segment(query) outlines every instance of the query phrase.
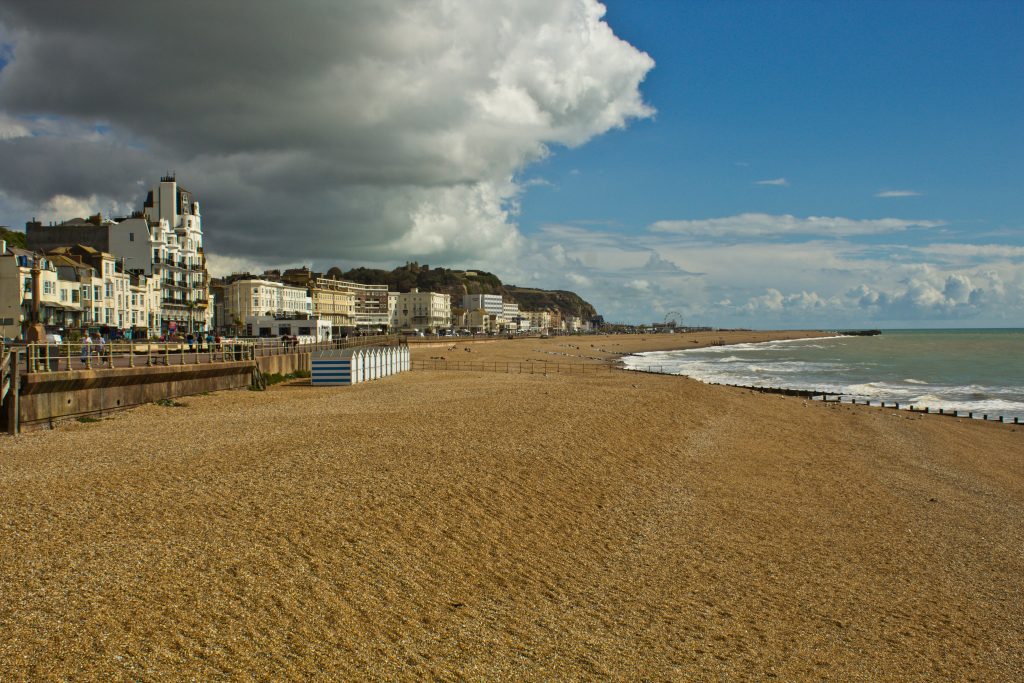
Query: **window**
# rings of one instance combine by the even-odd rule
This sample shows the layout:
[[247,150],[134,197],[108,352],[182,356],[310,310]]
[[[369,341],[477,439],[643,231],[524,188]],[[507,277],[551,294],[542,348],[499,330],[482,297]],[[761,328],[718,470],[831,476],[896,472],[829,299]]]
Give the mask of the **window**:
[[110,324],[112,322],[113,314],[113,309],[109,308],[105,308],[104,311],[105,312],[104,321],[106,324]]
[[137,306],[137,294],[133,293],[131,295],[131,303],[132,307]]
[[129,240],[130,242],[134,242],[134,234],[133,232],[129,232]]
[[113,298],[113,283],[108,280],[105,284],[105,298]]
[[24,291],[29,292],[31,291],[31,278],[25,278],[24,283]]
[[75,303],[79,302],[79,291],[76,289],[73,290],[71,290],[71,300],[74,304]]
[[94,293],[94,297],[92,299],[97,300],[101,299],[101,288],[98,284],[93,287]]
[[61,289],[60,292],[60,301],[64,302],[68,300],[68,290],[66,289]]

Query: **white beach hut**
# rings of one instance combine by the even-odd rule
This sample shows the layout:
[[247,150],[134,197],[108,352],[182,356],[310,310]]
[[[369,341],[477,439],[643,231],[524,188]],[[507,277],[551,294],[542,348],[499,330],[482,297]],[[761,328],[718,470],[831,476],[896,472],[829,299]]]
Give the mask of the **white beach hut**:
[[381,377],[380,371],[381,369],[381,351],[379,348],[375,347],[371,349],[371,363],[372,365],[371,378],[375,380]]
[[352,360],[352,380],[353,384],[363,382],[365,375],[365,352],[361,349],[357,349],[353,351],[351,356]]

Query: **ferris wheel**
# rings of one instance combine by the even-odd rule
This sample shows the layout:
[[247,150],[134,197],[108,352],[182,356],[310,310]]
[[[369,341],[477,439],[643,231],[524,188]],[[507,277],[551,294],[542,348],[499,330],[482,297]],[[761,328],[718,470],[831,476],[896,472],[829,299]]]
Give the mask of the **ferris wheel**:
[[664,325],[672,327],[680,327],[682,322],[682,314],[677,311],[671,311],[666,314],[664,321]]

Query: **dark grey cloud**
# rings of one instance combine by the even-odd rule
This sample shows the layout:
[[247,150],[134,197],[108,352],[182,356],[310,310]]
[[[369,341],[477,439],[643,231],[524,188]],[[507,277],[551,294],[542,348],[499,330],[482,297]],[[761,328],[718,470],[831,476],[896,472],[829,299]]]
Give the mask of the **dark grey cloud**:
[[280,3],[183,0],[178,2],[15,0],[0,5],[0,33],[11,46],[12,59],[0,72],[0,125],[0,145],[9,168],[0,171],[0,204],[27,206],[59,195],[130,202],[162,173],[172,171],[201,201],[208,248],[217,253],[266,261],[293,259],[474,259],[493,262],[522,242],[508,208],[520,190],[513,178],[523,167],[545,155],[550,144],[576,145],[649,112],[637,89],[653,61],[613,35],[596,0],[507,0],[371,2],[299,1]]

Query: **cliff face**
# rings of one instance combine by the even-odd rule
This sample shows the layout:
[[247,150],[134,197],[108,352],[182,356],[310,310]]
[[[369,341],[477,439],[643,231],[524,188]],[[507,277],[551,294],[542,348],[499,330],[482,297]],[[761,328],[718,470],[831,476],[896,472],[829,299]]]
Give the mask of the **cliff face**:
[[415,287],[423,291],[434,291],[451,295],[454,307],[459,307],[464,294],[498,294],[519,304],[521,310],[537,310],[550,309],[557,310],[563,315],[573,315],[588,319],[597,314],[594,307],[573,292],[561,290],[545,290],[504,285],[496,275],[480,270],[454,270],[443,268],[433,268],[413,262],[390,271],[364,268],[356,268],[336,275],[347,280],[368,284],[385,284],[393,291],[406,292]]
[[596,311],[592,305],[573,292],[564,290],[546,290],[506,286],[505,289],[509,296],[519,303],[521,309],[530,310],[555,309],[559,311],[564,315],[574,315],[588,320],[597,315]]

